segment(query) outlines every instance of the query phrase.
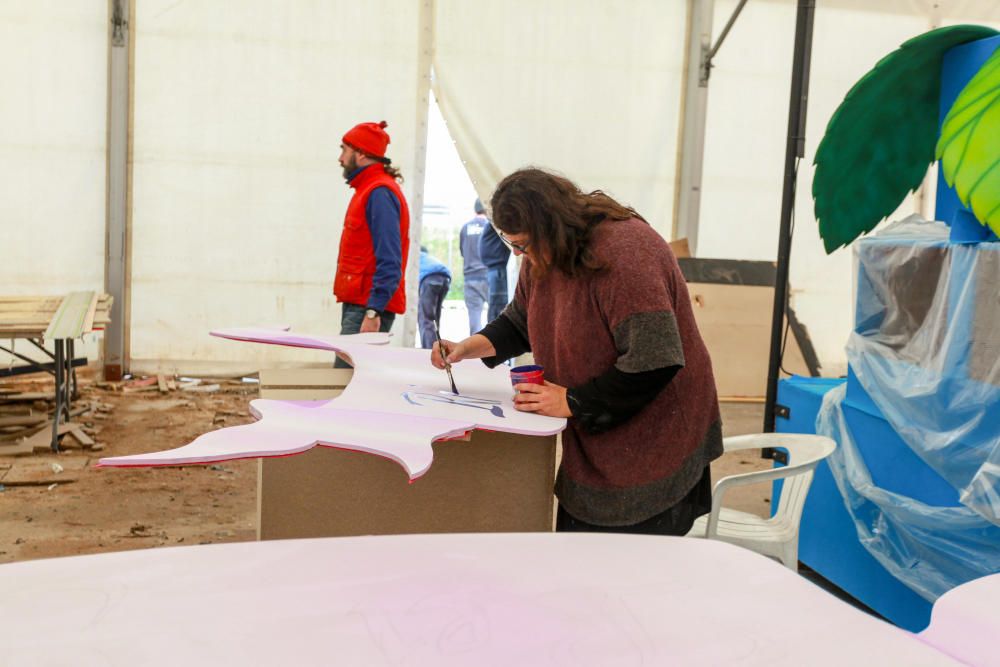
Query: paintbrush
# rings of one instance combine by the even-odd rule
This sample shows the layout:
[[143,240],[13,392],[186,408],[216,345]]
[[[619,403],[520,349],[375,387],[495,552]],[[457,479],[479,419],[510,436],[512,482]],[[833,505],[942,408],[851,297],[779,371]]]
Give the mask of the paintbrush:
[[440,354],[445,364],[445,368],[451,385],[451,390],[455,395],[459,395],[452,373],[451,364],[446,361],[446,357],[448,353],[442,344],[437,323],[436,321],[433,321],[434,330],[438,345]]

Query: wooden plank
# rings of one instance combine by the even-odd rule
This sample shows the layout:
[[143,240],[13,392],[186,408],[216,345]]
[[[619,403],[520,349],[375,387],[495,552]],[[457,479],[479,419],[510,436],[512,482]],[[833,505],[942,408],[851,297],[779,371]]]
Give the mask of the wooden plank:
[[167,379],[165,375],[160,374],[156,376],[158,385],[159,391],[165,393],[169,391]]
[[0,327],[10,330],[15,329],[36,329],[42,326],[42,330],[47,327],[50,321],[50,316],[26,318],[13,315],[9,316],[0,315]]
[[40,337],[49,324],[52,315],[62,301],[62,297],[42,296],[16,296],[12,297],[0,297],[0,332],[11,337]]
[[[41,337],[45,335],[55,315],[69,297],[39,296],[14,296],[12,297],[0,297],[0,334],[9,337]],[[114,300],[109,294],[98,294],[92,291],[87,293],[92,295],[88,304],[88,309],[83,319],[83,333],[104,328],[110,321],[110,311]],[[93,308],[93,318],[88,322],[91,304]]]
[[260,388],[288,389],[295,388],[319,388],[342,389],[347,386],[353,374],[353,370],[349,369],[315,368],[292,368],[290,369],[265,369],[260,371]]
[[262,398],[289,400],[317,400],[333,398],[341,394],[353,375],[353,369],[314,369],[291,368],[293,369],[262,369],[259,374],[260,380],[259,390]]
[[0,297],[0,312],[15,311],[28,311],[51,310],[53,313],[61,301],[61,297],[48,296],[48,297],[16,298],[5,298]]
[[58,306],[60,300],[52,299],[45,302],[6,304],[0,307],[0,324],[11,326],[18,324],[25,325],[25,323],[43,323],[47,325]]
[[[9,308],[30,308],[34,310],[47,310],[54,313],[58,308],[64,297],[60,296],[47,295],[43,296],[6,297],[0,296],[0,312],[5,312]],[[110,294],[98,294],[98,308],[107,307],[113,300]]]
[[70,428],[67,433],[79,443],[83,447],[92,447],[96,442],[86,434],[79,425],[73,424],[73,428]]
[[3,325],[8,327],[17,326],[23,326],[34,325],[43,323],[48,324],[51,318],[52,314],[48,313],[12,313],[10,314],[4,314],[2,321]]
[[66,339],[77,338],[83,334],[84,321],[87,316],[94,294],[92,291],[82,291],[80,292],[73,292],[66,296],[56,312],[43,336],[45,340]]
[[51,433],[51,421],[47,421],[36,425],[22,428],[21,430],[13,433],[8,433],[0,434],[0,442],[15,442],[32,436],[41,430],[48,429]]
[[145,391],[158,388],[158,379],[154,376],[131,380],[124,385],[122,389],[123,393],[130,393],[140,391]]
[[32,453],[38,447],[44,446],[51,447],[52,425],[52,421],[49,420],[31,436],[23,439],[21,442],[31,449]]
[[[40,337],[45,330],[41,325],[36,326],[22,323],[11,323],[9,324],[0,324],[0,330],[6,334],[22,334],[22,337],[32,336],[35,337]],[[38,332],[36,336],[35,332]]]
[[[7,486],[27,486],[48,485],[54,483],[70,483],[78,480],[78,473],[86,467],[88,458],[83,455],[60,457],[59,462],[26,460],[14,462],[0,482]],[[60,467],[56,469],[52,468],[54,464]],[[55,471],[61,469],[60,473]]]
[[[51,423],[45,428],[25,440],[25,442],[30,442],[33,450],[41,452],[46,451],[51,451],[52,430]],[[77,425],[70,423],[61,423],[58,428],[58,435],[64,435]]]
[[97,307],[98,297],[97,293],[92,292],[90,297],[92,297],[83,321],[82,332],[88,332],[92,331]]
[[[734,397],[761,397],[765,396],[771,323],[774,290],[770,287],[733,284],[687,283],[698,329],[711,357],[719,396]],[[809,376],[809,371],[794,336],[789,335],[783,365],[791,373]]]
[[17,402],[43,400],[54,400],[54,393],[38,392],[22,392],[15,394],[7,394],[0,396],[0,401],[9,402]]
[[0,302],[14,302],[21,301],[42,300],[50,298],[54,298],[50,295],[14,295],[12,296],[0,296]]
[[27,438],[14,443],[0,443],[0,456],[20,456],[34,453],[34,448]]
[[0,428],[11,426],[32,426],[43,422],[47,420],[47,417],[43,415],[27,415],[23,416],[14,416],[0,417]]

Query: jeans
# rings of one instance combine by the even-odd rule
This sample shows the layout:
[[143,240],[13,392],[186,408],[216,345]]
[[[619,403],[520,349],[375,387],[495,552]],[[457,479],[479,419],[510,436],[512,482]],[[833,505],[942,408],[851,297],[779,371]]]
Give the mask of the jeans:
[[470,331],[470,335],[477,333],[482,329],[483,308],[487,300],[488,286],[486,278],[475,278],[466,277],[464,288],[464,299],[468,312]]
[[433,274],[427,276],[420,282],[418,308],[418,325],[421,341],[421,347],[425,349],[431,349],[436,339],[434,327],[435,322],[439,328],[443,302],[449,290],[451,281],[450,277],[442,274]]
[[488,269],[488,310],[487,321],[492,322],[499,316],[509,302],[508,295],[507,275],[506,266],[500,266],[500,267]]
[[[346,303],[341,303],[342,308],[341,327],[340,335],[348,335],[360,333],[362,323],[365,318],[365,312],[368,306]],[[383,312],[381,316],[381,322],[379,330],[382,332],[389,332],[395,319],[395,313]],[[352,368],[352,366],[338,357],[334,365],[335,368]]]

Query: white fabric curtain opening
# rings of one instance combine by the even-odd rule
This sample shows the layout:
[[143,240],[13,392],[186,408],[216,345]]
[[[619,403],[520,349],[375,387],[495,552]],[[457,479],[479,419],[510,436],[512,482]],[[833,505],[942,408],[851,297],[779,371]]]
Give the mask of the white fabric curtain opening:
[[458,0],[436,0],[435,92],[449,129],[480,196],[485,202],[499,179],[520,167],[533,165],[561,172],[586,190],[601,189],[635,208],[667,237],[672,224],[686,13],[684,0],[646,0],[629,3],[565,0],[542,3],[520,0],[503,3],[471,3]]

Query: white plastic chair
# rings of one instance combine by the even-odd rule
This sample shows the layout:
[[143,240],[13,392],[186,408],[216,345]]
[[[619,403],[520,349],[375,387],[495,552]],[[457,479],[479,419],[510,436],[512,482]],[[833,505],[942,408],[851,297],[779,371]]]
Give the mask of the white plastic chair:
[[[819,435],[784,433],[761,433],[724,438],[724,452],[758,448],[779,447],[788,451],[788,462],[786,466],[734,475],[721,479],[714,485],[711,513],[696,520],[688,536],[722,540],[780,560],[788,568],[797,571],[799,525],[804,505],[816,465],[834,451],[836,444],[832,439]],[[730,487],[771,481],[784,478],[778,507],[771,517],[766,519],[751,514],[721,507],[723,496]]]

